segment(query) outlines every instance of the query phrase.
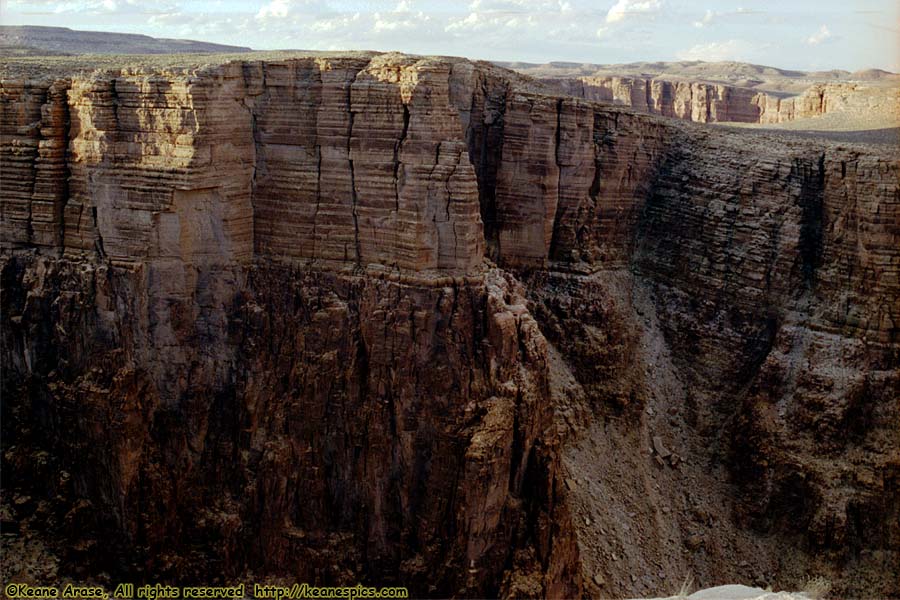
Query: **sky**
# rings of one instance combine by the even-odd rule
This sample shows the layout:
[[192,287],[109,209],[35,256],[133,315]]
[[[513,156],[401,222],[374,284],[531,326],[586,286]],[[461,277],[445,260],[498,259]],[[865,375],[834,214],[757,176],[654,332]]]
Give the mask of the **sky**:
[[686,60],[733,60],[801,70],[880,68],[900,73],[900,2],[894,0],[469,0],[458,2],[443,0],[184,0],[0,0],[0,23],[7,25],[43,25],[193,39],[265,49],[358,50],[395,50],[419,54],[455,55],[478,59],[536,62],[563,61],[598,63]]

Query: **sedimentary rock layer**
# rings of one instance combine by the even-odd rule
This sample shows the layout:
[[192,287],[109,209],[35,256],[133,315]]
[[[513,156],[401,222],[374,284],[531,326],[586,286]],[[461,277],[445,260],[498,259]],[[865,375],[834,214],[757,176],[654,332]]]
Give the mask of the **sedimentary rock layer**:
[[[273,63],[231,63],[204,75],[126,72],[53,83],[52,91],[4,84],[5,115],[45,111],[46,127],[28,129],[31,116],[24,115],[4,124],[5,152],[20,161],[25,172],[7,179],[16,192],[4,243],[55,248],[70,256],[95,249],[117,261],[180,255],[190,262],[219,259],[246,262],[254,255],[294,259],[378,264],[413,270],[435,268],[465,270],[480,262],[482,242],[477,186],[454,108],[449,103],[449,63],[408,59],[403,63],[354,59],[308,59]],[[44,208],[46,189],[64,189],[65,177],[52,169],[57,165],[71,168],[64,219]],[[44,138],[69,135],[69,163],[55,162],[51,150],[66,144]],[[23,237],[37,227],[43,238]],[[70,85],[67,104],[59,93]],[[38,146],[43,149],[39,161],[33,160]]]
[[[4,262],[4,314],[15,315],[5,349],[9,358],[4,394],[16,395],[29,382],[42,381],[33,392],[50,400],[52,414],[66,425],[51,438],[52,470],[70,473],[70,479],[49,478],[38,487],[50,499],[51,524],[75,536],[67,559],[141,578],[203,581],[212,570],[225,581],[252,572],[350,585],[362,580],[407,585],[423,594],[495,595],[512,586],[501,577],[516,548],[532,547],[534,555],[518,562],[541,594],[570,595],[579,589],[572,554],[553,529],[566,521],[563,507],[557,507],[554,437],[546,434],[551,417],[545,342],[511,279],[495,271],[467,281],[406,283],[369,276],[295,271],[285,265],[201,271],[196,300],[170,295],[153,281],[151,268],[86,268],[82,262],[16,257]],[[7,460],[28,462],[28,447],[45,433],[17,401],[9,400],[6,416],[16,423]],[[105,549],[94,555],[82,553],[101,538]],[[84,333],[76,350],[67,331]],[[70,509],[64,502],[75,497],[87,500]]]
[[854,83],[821,83],[812,85],[800,95],[787,97],[782,94],[761,92],[753,89],[720,84],[688,81],[673,81],[650,78],[584,76],[575,78],[547,78],[540,80],[550,87],[575,97],[627,106],[639,111],[701,123],[728,122],[773,124],[819,116],[829,113],[845,111],[874,111],[900,118],[900,96]]
[[[507,70],[459,59],[377,55],[234,62],[200,68],[130,69],[1,81],[3,468],[14,474],[17,520],[60,542],[63,568],[182,582],[264,576],[323,583],[396,582],[421,595],[593,596],[667,592],[690,571],[704,584],[759,575],[770,583],[796,587],[810,571],[823,571],[852,596],[900,594],[888,572],[900,566],[897,489],[900,364],[900,162],[876,148],[835,146],[714,130],[570,96],[550,96]],[[648,107],[671,116],[742,115],[718,89],[699,104],[651,82],[643,95]]]

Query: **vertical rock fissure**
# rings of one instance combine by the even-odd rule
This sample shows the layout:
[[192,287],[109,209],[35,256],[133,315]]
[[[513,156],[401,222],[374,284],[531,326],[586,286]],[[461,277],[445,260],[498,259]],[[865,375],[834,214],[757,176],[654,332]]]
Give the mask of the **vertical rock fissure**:
[[807,288],[811,287],[815,284],[816,271],[821,261],[823,245],[824,195],[825,171],[825,154],[821,153],[815,166],[808,163],[801,163],[797,165],[798,170],[801,181],[801,190],[799,202],[802,211],[798,244],[803,280]]
[[705,101],[704,105],[705,107],[705,122],[711,122],[711,99],[710,90],[708,86],[704,86],[705,94]]
[[[115,136],[112,141],[117,142],[119,141],[119,133],[120,131],[118,109],[119,111],[119,101],[118,92],[116,86],[117,78],[113,77],[110,84],[110,92],[114,122],[111,130]],[[107,135],[109,135],[109,130],[107,130]]]
[[101,258],[105,258],[106,256],[103,239],[100,230],[98,220],[98,212],[96,206],[91,206],[93,225],[96,237],[95,240],[95,248],[98,254]]
[[450,220],[450,207],[452,200],[452,191],[450,183],[451,179],[455,176],[458,165],[462,157],[462,151],[461,149],[451,167],[451,169],[444,181],[446,194],[445,211],[445,219],[448,223]]
[[[497,175],[502,161],[504,138],[505,115],[510,88],[508,82],[499,82],[502,87],[495,97],[491,97],[490,82],[486,76],[482,76],[476,90],[473,90],[472,106],[466,140],[468,155],[475,172],[486,255],[495,260],[499,259],[499,227],[496,202]],[[475,119],[476,109],[480,101],[480,117]]]
[[[508,486],[509,493],[518,498],[522,490],[522,479],[520,475],[523,465],[527,466],[527,457],[523,456],[525,452],[525,444],[523,440],[522,421],[524,400],[521,388],[517,388],[515,394],[513,420],[512,435],[511,458]],[[529,354],[526,345],[525,335],[522,329],[522,320],[516,316],[515,323],[515,331],[518,356],[523,358]]]
[[[445,205],[445,220],[450,223],[453,237],[453,256],[454,262],[458,257],[458,237],[455,220],[451,220],[450,209],[452,201],[452,189],[450,184],[451,180],[455,175],[460,162],[462,159],[463,149],[460,150],[445,181],[445,186],[447,197]],[[439,254],[440,256],[440,247]]]
[[69,181],[71,174],[69,163],[69,144],[71,137],[71,117],[68,99],[68,92],[71,87],[71,80],[68,80],[63,91],[61,104],[63,112],[62,157],[63,164],[61,186],[61,198],[57,211],[54,215],[56,222],[59,237],[58,248],[58,253],[61,258],[64,254],[66,225],[65,214],[69,198]]
[[408,105],[403,103],[403,124],[401,134],[394,146],[394,153],[393,158],[394,166],[393,175],[395,190],[395,211],[399,214],[400,204],[400,178],[399,174],[400,166],[400,153],[407,136],[410,119],[410,113]]
[[322,152],[320,143],[315,145],[317,165],[316,172],[316,182],[315,205],[312,227],[312,243],[313,247],[312,254],[313,259],[317,257],[317,230],[321,199],[321,187],[322,165]]
[[[431,185],[433,181],[434,174],[439,164],[441,144],[439,141],[435,146],[435,152],[434,163],[429,173],[428,179],[429,185],[429,189],[431,189]],[[432,219],[434,222],[436,219],[436,212]]]
[[[34,147],[31,158],[28,162],[28,179],[30,182],[30,193],[26,199],[27,217],[25,221],[25,225],[26,231],[25,236],[29,243],[33,243],[34,239],[34,225],[33,221],[34,217],[33,213],[34,209],[33,203],[38,181],[38,165],[40,158],[40,142],[43,137],[39,126],[37,132],[37,143]],[[40,90],[40,103],[41,107],[45,106],[49,100],[49,90]]]
[[[599,202],[599,198],[602,179],[604,148],[603,140],[598,134],[599,115],[595,113],[592,120],[592,130],[591,134],[594,169],[593,175],[588,193],[589,204],[587,208],[590,215],[594,215],[594,219],[599,223],[602,218]],[[579,217],[580,225],[574,235],[573,245],[581,254],[581,259],[586,253],[591,254],[594,250],[588,246],[588,239],[590,235],[589,219],[583,219]],[[596,241],[592,240],[589,244],[596,246]]]
[[644,79],[645,93],[645,103],[647,107],[648,113],[653,114],[658,112],[652,104],[651,83],[652,79]]
[[785,221],[785,211],[776,212],[768,233],[769,237],[769,245],[770,249],[768,253],[764,278],[765,284],[764,288],[767,296],[772,292],[772,282],[776,267],[779,254],[780,242]]
[[562,179],[562,168],[560,160],[561,130],[561,116],[563,104],[563,100],[559,99],[556,104],[556,122],[554,160],[557,167],[557,181],[556,192],[557,200],[552,228],[551,240],[547,259],[552,260],[556,258],[558,248],[561,222],[564,208],[563,207],[561,191]]
[[357,207],[358,200],[355,176],[355,171],[352,150],[352,138],[354,123],[354,114],[352,108],[352,92],[353,82],[348,86],[347,99],[347,107],[349,115],[349,123],[347,139],[347,154],[350,174],[351,192],[351,212],[354,224],[354,240],[356,256],[356,263],[362,265],[361,245],[359,235],[359,225]]

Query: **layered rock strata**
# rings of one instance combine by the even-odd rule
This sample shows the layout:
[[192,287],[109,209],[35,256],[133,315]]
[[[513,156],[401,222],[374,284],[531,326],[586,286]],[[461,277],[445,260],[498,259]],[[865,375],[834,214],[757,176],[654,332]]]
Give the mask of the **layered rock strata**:
[[[4,469],[13,474],[16,521],[59,541],[63,568],[177,582],[257,576],[324,583],[393,582],[427,596],[594,596],[672,592],[689,572],[705,586],[734,579],[796,587],[813,572],[833,578],[837,589],[855,596],[900,594],[889,574],[900,568],[898,394],[900,387],[900,162],[874,148],[834,146],[710,130],[570,96],[546,96],[522,78],[484,63],[378,54],[235,62],[199,69],[120,70],[2,82],[2,313]],[[715,101],[697,115],[730,114]],[[668,93],[649,87],[654,107]]]
[[900,96],[854,83],[815,83],[800,95],[787,97],[783,94],[770,93],[728,85],[688,81],[677,81],[649,78],[584,76],[575,78],[547,78],[540,80],[560,92],[580,98],[611,103],[630,107],[638,111],[702,123],[727,122],[773,124],[820,116],[829,113],[847,111],[875,111],[900,118]]

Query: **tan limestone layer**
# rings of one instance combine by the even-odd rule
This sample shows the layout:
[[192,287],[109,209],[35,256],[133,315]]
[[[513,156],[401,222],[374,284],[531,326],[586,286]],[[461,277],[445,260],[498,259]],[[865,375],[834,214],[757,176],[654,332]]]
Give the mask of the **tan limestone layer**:
[[575,78],[547,78],[540,80],[553,89],[581,98],[630,107],[638,111],[696,122],[711,123],[750,123],[773,124],[807,119],[837,112],[847,112],[859,116],[876,113],[882,122],[896,125],[900,120],[900,95],[896,90],[853,83],[820,83],[812,85],[801,94],[791,97],[722,84],[608,76],[584,76]]
[[62,212],[68,196],[67,184],[68,170],[66,151],[68,143],[68,125],[67,80],[61,80],[48,84],[39,84],[26,81],[0,82],[0,188],[0,218],[3,224],[0,242],[3,247],[20,246],[33,246],[45,251],[52,251],[61,247],[61,228]]
[[[216,246],[226,260],[248,261],[254,253],[280,258],[383,264],[416,270],[433,268],[467,270],[480,263],[483,241],[475,176],[449,94],[450,62],[404,59],[403,64],[380,59],[308,59],[271,63],[231,63],[199,74],[123,72],[73,79],[67,94],[71,120],[68,130],[71,174],[63,224],[52,222],[68,253],[100,251],[117,261],[180,253],[190,262],[205,260]],[[14,159],[29,173],[35,170],[38,129],[23,131],[48,92],[6,83],[5,96],[22,108],[5,124],[10,170]],[[32,191],[10,199],[9,241],[27,242]],[[186,202],[211,215],[208,223],[193,223],[179,205]],[[10,177],[10,186],[34,179],[29,175]],[[41,158],[40,169],[47,171],[49,156]],[[62,127],[42,135],[66,135]]]

